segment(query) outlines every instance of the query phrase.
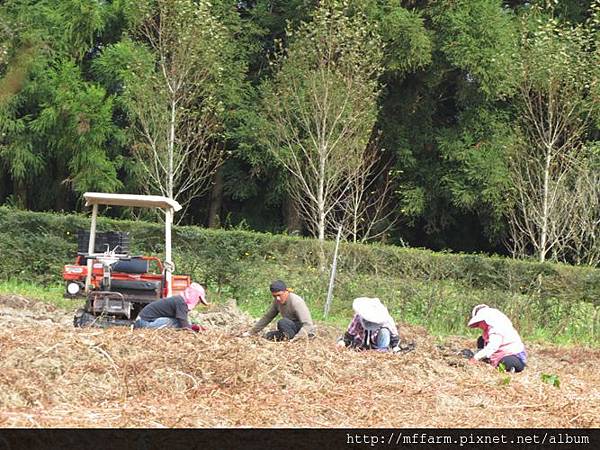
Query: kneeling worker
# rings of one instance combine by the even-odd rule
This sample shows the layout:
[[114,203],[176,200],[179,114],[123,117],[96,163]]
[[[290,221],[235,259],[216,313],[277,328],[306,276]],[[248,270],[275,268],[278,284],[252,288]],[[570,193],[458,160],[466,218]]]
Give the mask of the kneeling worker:
[[200,331],[201,327],[190,324],[188,317],[188,313],[200,302],[207,305],[205,289],[198,283],[193,283],[183,291],[183,295],[176,295],[160,300],[153,301],[144,307],[140,312],[134,324],[134,328],[150,328],[154,329],[171,328],[190,329],[194,331]]
[[474,307],[472,311],[472,316],[467,325],[472,328],[480,328],[483,334],[478,338],[477,345],[480,350],[469,360],[469,364],[474,364],[480,361],[489,361],[495,368],[502,364],[506,371],[517,372],[521,372],[526,367],[527,357],[525,347],[518,333],[510,320],[507,316],[497,309],[482,304]]
[[270,290],[273,300],[269,309],[250,331],[244,333],[243,336],[247,336],[257,334],[263,329],[279,314],[283,317],[277,323],[277,330],[272,331],[265,334],[265,338],[273,341],[292,340],[314,336],[315,329],[310,312],[304,300],[299,296],[289,290],[283,281],[278,280],[272,282],[270,286]]
[[341,347],[348,347],[363,350],[373,349],[382,352],[392,351],[396,352],[400,350],[398,346],[399,342],[399,335],[397,327],[394,320],[389,313],[387,309],[381,302],[379,298],[360,297],[353,300],[353,304],[354,316],[344,335],[338,340],[337,345]]

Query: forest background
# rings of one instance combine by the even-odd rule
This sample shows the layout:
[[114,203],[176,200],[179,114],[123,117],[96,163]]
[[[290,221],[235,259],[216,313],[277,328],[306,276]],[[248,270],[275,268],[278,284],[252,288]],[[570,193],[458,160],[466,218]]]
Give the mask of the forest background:
[[[5,362],[2,426],[378,426],[378,416],[388,426],[516,426],[597,427],[598,365],[600,338],[600,0],[252,0],[0,0],[0,330]],[[208,327],[206,333],[134,333],[124,328],[72,328],[74,310],[82,306],[79,298],[64,298],[63,266],[75,260],[78,230],[89,228],[90,218],[81,196],[86,191],[155,194],[171,197],[183,205],[173,229],[174,269],[205,285],[211,305],[192,311],[192,319]],[[459,350],[474,345],[477,332],[465,326],[474,306],[482,302],[503,310],[519,331],[531,356],[527,370],[517,376],[466,364]],[[269,306],[269,282],[281,278],[305,299],[320,330],[315,340],[300,346],[235,337]],[[418,350],[391,356],[340,351],[333,344],[352,316],[352,299],[365,295],[381,298],[399,326],[402,344]],[[151,212],[106,207],[98,221],[98,229],[130,232],[132,254],[164,255],[163,219]],[[327,300],[333,266],[337,267],[332,303]],[[381,401],[401,413],[380,416]],[[362,376],[368,389],[355,390],[357,373]],[[510,424],[497,408],[512,410]],[[288,412],[291,397],[295,403],[294,416]]]
[[[370,241],[463,252],[484,252],[596,266],[600,260],[599,105],[598,1],[405,0],[288,1],[162,0],[154,1],[10,0],[0,3],[0,204],[35,211],[79,211],[83,191],[163,194],[176,199],[186,207],[179,223],[304,235],[322,239],[335,236],[341,225],[345,240]],[[132,219],[134,211],[112,211],[113,215]]]

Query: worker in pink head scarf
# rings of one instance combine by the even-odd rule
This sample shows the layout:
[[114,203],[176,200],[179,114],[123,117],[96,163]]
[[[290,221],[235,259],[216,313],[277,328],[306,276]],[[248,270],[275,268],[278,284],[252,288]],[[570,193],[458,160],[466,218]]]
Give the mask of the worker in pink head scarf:
[[204,305],[208,305],[206,298],[206,293],[204,288],[200,284],[193,282],[190,286],[185,289],[183,294],[184,300],[190,311],[201,301]]
[[516,372],[521,372],[526,366],[527,358],[525,347],[518,333],[507,316],[497,309],[482,304],[474,307],[472,311],[472,316],[468,324],[469,327],[482,329],[482,335],[478,340],[478,345],[479,351],[468,361],[472,364],[482,360],[488,360],[494,367],[498,367],[501,363],[507,371]]
[[155,329],[170,328],[190,329],[194,331],[199,331],[203,328],[195,324],[190,324],[188,317],[188,313],[200,302],[207,306],[205,289],[199,283],[192,283],[184,291],[182,295],[177,295],[154,301],[145,306],[140,312],[134,324],[134,328],[151,328]]

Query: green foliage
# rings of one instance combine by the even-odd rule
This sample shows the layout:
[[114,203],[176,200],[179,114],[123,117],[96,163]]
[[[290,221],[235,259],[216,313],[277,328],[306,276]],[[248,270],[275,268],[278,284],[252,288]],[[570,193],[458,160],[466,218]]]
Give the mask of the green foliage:
[[[600,68],[599,61],[600,53],[597,46],[598,33],[600,22],[600,3],[594,1],[588,12],[589,18],[583,23],[570,23],[553,16],[554,12],[552,8],[538,6],[534,7],[523,16],[521,22],[521,51],[519,68],[522,73],[520,77],[523,81],[525,94],[541,96],[543,106],[548,104],[551,109],[554,101],[568,111],[573,110],[575,114],[566,117],[574,116],[576,120],[586,122],[588,113],[593,117],[600,117]],[[527,99],[520,98],[516,105],[523,109],[522,102]]]
[[450,2],[443,0],[434,1],[432,11],[432,21],[440,31],[440,49],[448,59],[452,66],[463,70],[467,82],[476,84],[488,98],[501,98],[514,92],[515,85],[516,61],[518,37],[517,30],[510,10],[503,8],[501,0],[461,0]]
[[0,281],[0,294],[11,295],[20,295],[28,299],[33,299],[43,301],[51,304],[57,307],[65,309],[72,310],[74,305],[74,300],[63,298],[64,288],[63,284],[56,284],[44,286],[35,283],[18,281],[15,279],[8,281]]
[[90,2],[86,0],[68,0],[58,2],[59,6],[56,11],[60,17],[65,17],[69,19],[63,28],[64,36],[67,45],[71,48],[75,50],[75,56],[80,59],[92,46],[96,38],[103,29],[105,24],[105,17],[106,9],[101,6],[99,2]]
[[597,117],[600,112],[600,103],[598,93],[600,82],[599,52],[597,47],[598,29],[600,22],[600,3],[594,2],[590,8],[588,21],[581,23],[570,23],[553,16],[554,12],[552,7],[534,6],[523,16],[521,22],[521,42],[519,66],[524,92],[516,105],[523,109],[522,103],[527,100],[527,96],[537,95],[541,98],[540,108],[554,108],[553,101],[568,111],[573,110],[575,114],[567,114],[567,118],[573,117],[585,124],[588,114]]
[[437,141],[441,156],[445,163],[445,169],[441,181],[451,203],[461,210],[474,212],[481,215],[489,236],[498,236],[503,215],[510,205],[507,193],[512,187],[506,162],[507,150],[515,145],[516,138],[510,124],[510,119],[506,113],[483,106],[470,108],[459,116],[459,126],[442,130],[437,137]]
[[424,68],[431,62],[433,46],[431,33],[426,29],[423,16],[420,12],[403,8],[396,2],[388,0],[374,15],[379,16],[380,30],[384,44],[385,62],[385,70],[393,72],[397,75]]
[[[465,326],[473,305],[483,303],[497,307],[507,314],[524,337],[565,343],[577,342],[595,345],[600,344],[600,270],[513,260],[505,258],[442,253],[380,245],[342,244],[331,314],[336,323],[345,325],[352,315],[352,299],[367,295],[380,297],[398,321],[423,325],[436,334],[463,334],[472,332]],[[235,298],[242,307],[256,315],[262,313],[269,301],[268,284],[274,279],[283,279],[300,295],[306,299],[316,319],[321,319],[327,291],[328,276],[319,272],[318,244],[316,240],[235,230],[229,231],[201,229],[193,226],[175,227],[173,237],[176,272],[190,274],[194,279],[206,284],[217,299]],[[62,215],[26,212],[0,207],[0,240],[3,250],[0,256],[0,280],[43,284],[53,286],[61,283],[62,266],[73,261],[76,248],[76,230],[89,228],[89,219],[82,215]],[[162,256],[164,238],[162,225],[142,222],[112,220],[100,218],[97,229],[130,231],[132,238],[132,253]],[[333,242],[325,242],[328,258],[333,254]]]
[[594,49],[594,43],[596,32],[594,24],[577,25],[561,22],[559,19],[549,16],[552,12],[541,8],[533,8],[529,13],[523,16],[522,20],[521,65],[520,69],[524,72],[524,79],[532,84],[533,89],[545,92],[554,89],[554,84],[559,83],[562,88],[574,92],[582,92],[585,88],[589,89],[591,83],[597,75],[598,67],[593,63],[597,61],[597,55]]
[[560,380],[558,376],[554,374],[541,373],[541,378],[542,382],[549,384],[557,388],[560,388]]
[[[82,70],[84,55],[90,51],[103,28],[108,6],[101,3],[78,0],[57,1],[48,0],[36,2],[5,2],[0,9],[0,19],[10,30],[7,46],[11,61],[15,63],[0,82],[8,88],[0,97],[0,155],[14,184],[14,193],[20,206],[26,207],[34,203],[27,194],[31,191],[35,196],[35,206],[63,208],[68,204],[68,191],[81,192],[91,189],[114,190],[122,186],[117,174],[120,164],[119,155],[112,154],[110,141],[118,132],[113,121],[113,102],[102,88],[86,80]],[[47,183],[35,183],[41,177]]]
[[398,182],[398,207],[404,218],[402,241],[438,249],[451,248],[470,251],[496,245],[504,235],[504,214],[507,208],[507,191],[511,188],[507,173],[507,151],[514,143],[514,112],[509,101],[515,91],[518,71],[518,31],[516,17],[510,9],[503,9],[501,1],[439,1],[426,4],[417,13],[423,17],[431,43],[431,62],[412,73],[400,78],[386,72],[387,89],[380,118],[383,145],[397,157],[394,175]]
[[[500,362],[497,367],[497,369],[498,373],[502,374],[506,374],[507,373],[506,366],[503,362]],[[508,385],[510,382],[510,377],[502,377],[500,384],[503,385]]]
[[104,49],[101,55],[92,61],[92,68],[95,75],[98,80],[109,92],[114,93],[121,92],[128,84],[137,81],[133,77],[136,72],[152,71],[153,67],[153,59],[151,54],[144,46],[138,46],[130,38],[126,37],[120,41]]
[[107,153],[107,141],[114,132],[114,124],[112,120],[112,100],[102,88],[83,82],[80,78],[80,72],[72,63],[64,62],[49,74],[46,86],[51,89],[52,97],[36,119],[32,120],[30,128],[42,136],[53,136],[46,144],[57,158],[66,160],[70,175],[68,179],[76,192],[81,193],[89,190],[110,191],[118,190],[122,184],[117,178],[118,160],[112,159]]
[[[204,0],[7,0],[0,2],[0,203],[36,210],[74,211],[84,190],[139,192],[149,187],[149,177],[135,155],[148,155],[149,145],[140,137],[139,120],[140,113],[164,125],[169,119],[164,103],[168,90],[156,51],[141,28],[164,23],[171,49],[162,55],[171,69],[190,63],[188,74],[208,73],[195,93],[183,92],[176,137],[173,145],[182,150],[192,137],[182,131],[183,125],[200,124],[191,133],[229,160],[220,169],[225,188],[193,200],[182,222],[204,223],[211,203],[222,205],[221,222],[280,232],[287,225],[307,230],[306,223],[298,225],[290,213],[289,177],[274,153],[284,158],[315,140],[310,136],[318,124],[306,123],[309,114],[324,110],[320,102],[310,102],[311,98],[345,106],[334,135],[345,125],[353,143],[340,145],[341,162],[352,160],[350,149],[376,145],[384,150],[381,165],[390,164],[397,211],[403,220],[390,234],[389,241],[437,249],[507,253],[507,213],[510,209],[516,182],[507,175],[507,165],[534,126],[523,123],[522,89],[525,85],[543,102],[549,98],[570,100],[556,111],[578,110],[564,138],[583,120],[587,126],[577,141],[578,148],[593,148],[600,128],[599,46],[600,4],[597,0],[526,1],[476,0],[397,1],[393,0],[258,0],[254,1]],[[273,128],[273,116],[282,113],[297,135],[283,135]],[[162,149],[170,134],[158,126],[154,141]],[[581,263],[592,260],[578,255],[564,259]],[[210,190],[214,167],[210,168],[205,187]]]
[[247,76],[250,82],[240,94],[240,101],[237,107],[231,109],[234,120],[234,127],[227,129],[231,156],[222,169],[225,182],[225,198],[237,202],[241,200],[245,202],[243,218],[249,223],[262,225],[257,228],[276,229],[279,223],[270,223],[263,210],[254,208],[257,203],[277,209],[285,196],[285,172],[278,170],[279,166],[266,148],[261,130],[262,125],[260,109],[256,107],[260,102],[260,91],[255,87],[272,75],[272,69],[276,68],[271,62],[275,41],[284,40],[286,28],[296,29],[300,22],[307,21],[316,3],[309,0],[259,0],[255,2],[239,2],[241,22],[240,35],[236,36],[237,42],[245,43],[246,53],[239,58],[247,57],[248,63]]
[[79,60],[92,48],[94,41],[103,29],[107,12],[109,7],[103,2],[91,2],[84,0],[9,0],[3,3],[0,15],[4,17],[5,23],[12,31],[12,42],[17,48],[26,45],[37,47],[45,56],[52,55],[58,55]]

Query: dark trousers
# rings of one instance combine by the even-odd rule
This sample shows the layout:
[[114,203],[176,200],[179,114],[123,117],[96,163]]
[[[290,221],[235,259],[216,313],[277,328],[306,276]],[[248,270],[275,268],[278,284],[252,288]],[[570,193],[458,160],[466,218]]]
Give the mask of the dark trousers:
[[302,327],[302,323],[294,321],[290,319],[284,318],[277,322],[277,330],[269,332],[265,334],[265,338],[269,340],[276,341],[290,340],[297,334]]
[[500,364],[503,364],[506,371],[509,372],[513,370],[516,372],[520,372],[524,370],[525,364],[515,355],[511,355],[505,357],[500,360]]

